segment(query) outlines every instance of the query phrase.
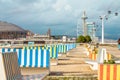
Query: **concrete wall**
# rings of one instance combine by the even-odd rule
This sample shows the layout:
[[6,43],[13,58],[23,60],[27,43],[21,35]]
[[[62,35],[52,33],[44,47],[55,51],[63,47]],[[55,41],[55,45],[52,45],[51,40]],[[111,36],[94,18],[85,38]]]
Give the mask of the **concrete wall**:
[[16,80],[14,79],[19,80],[21,80],[21,75],[20,70],[18,66],[18,64],[17,53],[3,53],[5,54],[0,53],[0,80]]

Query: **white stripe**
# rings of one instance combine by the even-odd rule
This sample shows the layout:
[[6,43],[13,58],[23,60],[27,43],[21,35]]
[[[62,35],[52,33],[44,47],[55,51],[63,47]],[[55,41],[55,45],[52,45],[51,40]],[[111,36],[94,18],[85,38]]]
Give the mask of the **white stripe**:
[[0,49],[0,53],[2,53],[2,49]]
[[5,48],[5,52],[8,52],[8,48]]
[[32,67],[35,67],[35,54],[36,50],[34,49],[33,48],[32,59]]
[[24,49],[22,49],[21,58],[21,66],[25,65],[24,64]]
[[27,49],[27,65],[25,66],[29,67],[30,63],[30,49]]
[[16,49],[17,55],[19,60],[19,55],[18,52],[19,54],[19,49]]
[[10,49],[10,52],[13,52],[13,49]]
[[43,67],[46,67],[46,49],[44,49],[44,53],[43,57],[44,57]]
[[41,49],[38,49],[38,67],[40,67],[41,61]]

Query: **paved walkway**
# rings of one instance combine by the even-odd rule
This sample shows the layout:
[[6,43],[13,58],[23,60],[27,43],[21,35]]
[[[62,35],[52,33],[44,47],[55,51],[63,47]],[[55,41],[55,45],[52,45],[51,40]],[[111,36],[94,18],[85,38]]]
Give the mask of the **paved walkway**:
[[106,48],[107,52],[118,58],[120,58],[120,50],[115,46],[101,46],[102,48]]
[[66,56],[65,54],[60,57],[59,56],[58,65],[56,66],[51,66],[50,71],[51,71],[51,75],[55,75],[56,77],[56,75],[63,76],[81,76],[85,75],[83,76],[88,75],[96,75],[97,73],[97,71],[95,71],[91,70],[90,65],[85,63],[85,60],[88,58],[86,54],[85,48],[82,46],[78,46],[77,48],[70,50],[67,54]]

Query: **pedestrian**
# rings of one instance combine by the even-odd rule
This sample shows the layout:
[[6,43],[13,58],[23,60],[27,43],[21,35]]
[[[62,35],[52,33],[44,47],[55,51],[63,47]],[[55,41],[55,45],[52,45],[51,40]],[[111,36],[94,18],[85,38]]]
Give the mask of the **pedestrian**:
[[120,51],[120,37],[118,40],[118,48]]

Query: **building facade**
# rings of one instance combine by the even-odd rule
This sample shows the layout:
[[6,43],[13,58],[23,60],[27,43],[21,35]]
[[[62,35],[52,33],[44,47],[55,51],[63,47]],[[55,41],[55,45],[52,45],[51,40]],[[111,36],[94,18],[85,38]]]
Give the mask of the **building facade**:
[[87,35],[89,35],[92,39],[95,38],[95,31],[96,33],[95,23],[93,22],[87,22],[86,26],[87,24]]
[[4,22],[0,21],[0,39],[15,39],[26,38],[26,34],[28,34],[25,32],[27,31],[14,24],[8,23],[9,22]]

